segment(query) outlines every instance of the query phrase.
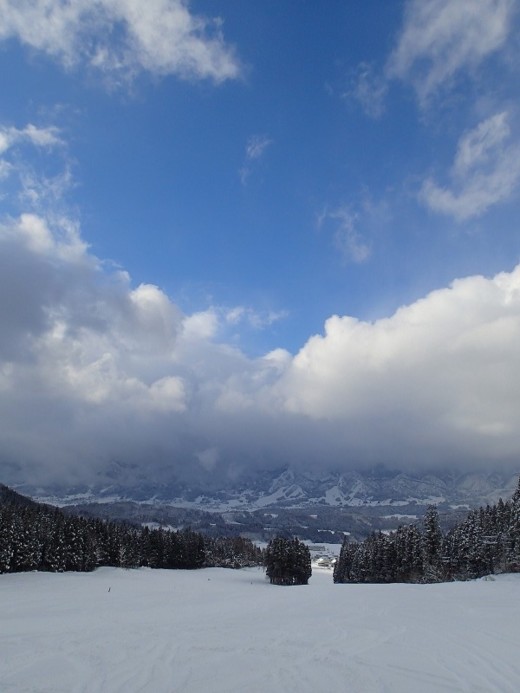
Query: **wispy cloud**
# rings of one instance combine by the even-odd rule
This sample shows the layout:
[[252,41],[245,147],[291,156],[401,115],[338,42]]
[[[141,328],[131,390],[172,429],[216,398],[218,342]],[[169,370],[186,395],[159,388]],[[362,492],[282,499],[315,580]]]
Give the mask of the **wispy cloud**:
[[29,123],[25,128],[20,129],[12,126],[8,127],[0,127],[0,156],[4,155],[9,149],[18,144],[26,142],[38,147],[49,148],[64,144],[57,127],[51,127],[41,128]]
[[224,311],[224,318],[226,323],[230,325],[237,325],[244,322],[257,330],[261,330],[271,326],[276,322],[284,319],[288,316],[288,312],[284,310],[276,311],[273,310],[261,311],[256,310],[250,307],[242,306],[237,306]]
[[343,98],[356,100],[361,106],[366,115],[374,119],[380,118],[384,112],[385,108],[385,99],[389,88],[388,83],[384,76],[378,73],[374,66],[365,62],[359,64],[352,77],[350,86],[343,94]]
[[349,87],[342,97],[357,100],[368,117],[376,119],[381,117],[385,109],[385,100],[392,81],[399,80],[414,87],[420,107],[427,108],[437,94],[448,91],[457,79],[475,76],[479,68],[489,57],[505,49],[513,31],[515,12],[515,0],[456,0],[406,0],[403,24],[394,48],[388,57],[382,70],[378,70],[374,64],[362,61],[352,74]]
[[264,155],[267,148],[272,145],[273,141],[267,134],[256,134],[249,137],[246,144],[245,153],[245,158],[243,166],[240,168],[239,173],[242,184],[245,185],[252,171],[255,162],[259,161]]
[[520,143],[512,139],[508,113],[504,111],[485,120],[460,138],[450,174],[452,186],[439,186],[432,178],[425,179],[420,192],[420,199],[433,211],[449,215],[460,221],[471,219],[482,215],[491,207],[510,198],[520,182]]
[[406,6],[404,24],[396,46],[386,63],[386,76],[391,79],[395,78],[412,83],[420,103],[424,107],[436,92],[450,86],[455,78],[462,73],[472,72],[487,58],[504,47],[513,23],[512,18],[515,7],[513,0],[456,0],[409,0]]
[[269,145],[272,144],[272,139],[266,135],[254,135],[249,138],[246,147],[246,158],[251,161],[258,159],[264,154],[264,152]]
[[[72,185],[72,178],[69,164],[66,161],[66,144],[59,129],[53,126],[47,127],[40,127],[31,123],[22,128],[11,126],[0,126],[0,180],[11,179],[12,187],[10,198],[11,204],[16,198],[21,208],[29,207],[33,211],[41,208],[46,205],[54,205]],[[30,163],[31,158],[20,154],[27,147],[37,148],[49,152],[57,149],[65,161],[65,167],[60,169],[55,175],[43,174],[32,167]]]
[[[421,109],[427,109],[453,89],[460,79],[477,78],[482,75],[483,65],[494,55],[505,54],[510,47],[518,11],[513,0],[457,0],[406,0],[404,7],[403,24],[394,49],[388,57],[382,72],[378,73],[373,64],[361,63],[358,67],[350,90],[344,95],[358,100],[368,117],[379,118],[384,112],[386,95],[392,81],[399,80],[413,88]],[[448,183],[442,184],[431,175],[424,180],[419,193],[419,200],[433,211],[452,216],[459,221],[479,217],[492,207],[509,199],[517,188],[520,177],[520,142],[512,130],[509,104],[497,104],[495,95],[495,111],[499,111],[460,137],[452,166],[448,173]],[[365,243],[360,245],[355,233],[356,224],[359,220],[355,213],[346,213],[342,209],[338,244],[354,257],[365,257]]]
[[83,65],[94,69],[111,81],[124,81],[141,71],[162,75],[174,74],[186,79],[210,79],[217,83],[238,77],[241,73],[241,65],[233,49],[223,38],[220,20],[192,14],[185,0],[148,0],[142,3],[131,0],[75,0],[69,3],[62,0],[3,0],[0,4],[0,39],[16,38],[23,44],[52,56],[68,69]]
[[336,247],[340,253],[343,260],[347,262],[362,263],[368,259],[372,251],[371,244],[364,240],[358,229],[360,218],[360,213],[352,210],[349,206],[345,205],[330,209],[326,206],[318,216],[317,221],[318,228],[323,228],[327,225],[331,225],[333,232],[333,240]]

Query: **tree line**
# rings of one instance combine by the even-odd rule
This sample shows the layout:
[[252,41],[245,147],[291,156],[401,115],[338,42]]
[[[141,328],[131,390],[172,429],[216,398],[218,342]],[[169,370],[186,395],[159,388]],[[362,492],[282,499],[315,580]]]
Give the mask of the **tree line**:
[[2,501],[0,505],[0,573],[31,571],[63,572],[68,571],[91,571],[100,566],[131,568],[143,567],[192,569],[206,567],[226,567],[237,568],[264,564],[263,551],[249,540],[240,537],[226,538],[210,538],[188,529],[177,531],[137,527],[115,522],[71,516],[56,508],[32,502],[3,487]]
[[[290,585],[307,584],[311,574],[311,559],[308,547],[297,539],[273,538],[264,552],[249,540],[239,537],[208,537],[188,529],[176,531],[138,527],[116,522],[68,515],[59,509],[34,502],[0,485],[0,573],[31,571],[91,571],[100,566],[131,568],[143,567],[172,569],[183,568],[264,566],[272,584]],[[421,525],[402,526],[390,534],[373,533],[361,543],[354,543],[345,538],[333,574],[334,583],[435,582],[472,579],[495,573],[520,572],[520,480],[511,500],[469,512],[467,518],[446,533],[441,532],[436,507],[429,506]]]
[[423,583],[474,579],[488,574],[508,572],[520,572],[520,480],[512,499],[505,502],[501,499],[494,505],[471,511],[465,519],[445,534],[440,529],[437,510],[432,505],[428,508],[420,528],[415,525],[401,526],[391,534],[373,533],[361,543],[352,543],[346,537],[334,569],[333,578],[335,583],[383,583],[398,582]]

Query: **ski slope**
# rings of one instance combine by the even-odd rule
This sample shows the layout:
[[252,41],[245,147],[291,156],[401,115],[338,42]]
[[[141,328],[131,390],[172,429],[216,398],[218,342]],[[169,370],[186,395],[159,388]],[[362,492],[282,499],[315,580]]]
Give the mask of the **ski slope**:
[[507,575],[473,582],[432,585],[333,585],[330,572],[315,570],[308,586],[278,587],[269,585],[260,569],[194,571],[126,570],[105,568],[92,573],[0,575],[0,692],[5,693],[272,693],[335,691],[421,693],[451,691],[517,693],[520,689],[520,575]]

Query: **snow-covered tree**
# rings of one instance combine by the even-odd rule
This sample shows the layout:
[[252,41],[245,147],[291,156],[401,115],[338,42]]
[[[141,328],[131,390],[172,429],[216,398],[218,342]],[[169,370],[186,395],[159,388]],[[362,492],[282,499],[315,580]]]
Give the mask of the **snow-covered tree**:
[[307,546],[296,538],[292,539],[288,539],[281,537],[276,537],[269,542],[265,554],[265,564],[267,577],[269,577],[271,584],[284,585],[307,585],[312,573],[310,552]]

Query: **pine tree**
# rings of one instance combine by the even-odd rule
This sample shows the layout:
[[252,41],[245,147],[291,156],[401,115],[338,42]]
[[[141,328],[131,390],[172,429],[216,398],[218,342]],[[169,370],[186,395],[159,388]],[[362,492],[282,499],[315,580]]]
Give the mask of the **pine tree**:
[[439,524],[438,513],[435,506],[428,506],[427,510],[423,519],[423,536],[422,540],[424,565],[424,576],[427,582],[434,582],[442,580],[441,559],[442,535]]
[[8,506],[0,506],[0,573],[6,573],[11,571],[14,553],[14,514]]
[[269,542],[265,554],[265,564],[267,577],[269,577],[271,584],[284,585],[307,585],[312,573],[310,552],[307,546],[296,538],[292,539],[287,539],[280,537],[276,537]]
[[333,579],[334,583],[345,583],[350,581],[351,577],[351,568],[355,549],[353,547],[356,545],[351,544],[347,535],[345,535],[338,559],[335,564],[333,572]]

